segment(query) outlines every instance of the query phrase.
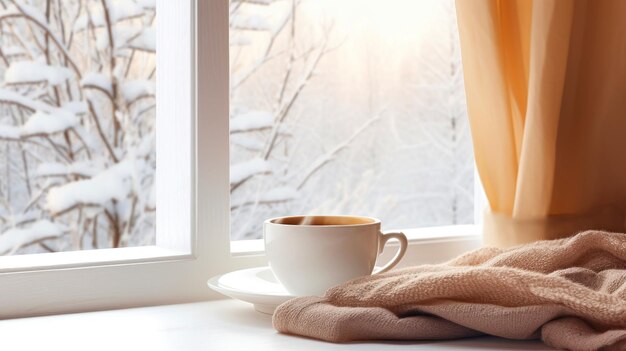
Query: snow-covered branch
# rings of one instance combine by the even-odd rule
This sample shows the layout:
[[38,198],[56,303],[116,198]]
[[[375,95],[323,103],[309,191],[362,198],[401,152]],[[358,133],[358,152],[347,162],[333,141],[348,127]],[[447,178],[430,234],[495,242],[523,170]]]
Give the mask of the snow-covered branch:
[[367,121],[357,129],[346,139],[342,142],[336,145],[330,150],[316,159],[307,170],[305,170],[301,176],[299,181],[297,181],[296,189],[300,190],[309,180],[312,176],[328,163],[332,161],[337,154],[348,147],[365,131],[372,125],[382,119],[382,112]]
[[0,23],[11,18],[24,18],[37,26],[48,35],[56,46],[65,57],[65,58],[72,67],[74,71],[80,78],[81,72],[76,63],[71,56],[67,48],[63,45],[61,41],[50,28],[46,22],[44,17],[35,9],[25,4],[19,5],[16,1],[15,4],[19,11],[13,10],[5,10],[0,13]]
[[40,220],[25,228],[13,228],[6,231],[0,235],[0,255],[12,254],[21,248],[39,242],[50,239],[55,239],[67,232],[67,229],[63,228],[58,225],[47,220]]

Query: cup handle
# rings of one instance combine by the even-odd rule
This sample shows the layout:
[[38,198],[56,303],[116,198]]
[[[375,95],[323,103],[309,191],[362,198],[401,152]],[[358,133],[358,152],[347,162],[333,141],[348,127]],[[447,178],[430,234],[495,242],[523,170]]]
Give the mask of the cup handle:
[[402,258],[406,252],[408,244],[408,241],[404,233],[399,232],[397,233],[385,233],[387,234],[380,233],[379,240],[379,254],[382,253],[387,242],[392,239],[396,239],[400,244],[400,248],[392,260],[382,267],[372,273],[373,275],[383,273],[388,271],[397,265],[397,264]]

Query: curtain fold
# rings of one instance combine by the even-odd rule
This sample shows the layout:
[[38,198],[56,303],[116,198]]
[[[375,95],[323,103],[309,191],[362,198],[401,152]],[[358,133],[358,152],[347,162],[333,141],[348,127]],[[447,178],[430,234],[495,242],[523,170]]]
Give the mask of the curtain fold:
[[624,232],[626,197],[626,1],[616,0],[456,0],[467,101],[477,167],[491,208],[485,214],[485,244],[504,247],[537,240],[561,238],[586,229],[601,229]]

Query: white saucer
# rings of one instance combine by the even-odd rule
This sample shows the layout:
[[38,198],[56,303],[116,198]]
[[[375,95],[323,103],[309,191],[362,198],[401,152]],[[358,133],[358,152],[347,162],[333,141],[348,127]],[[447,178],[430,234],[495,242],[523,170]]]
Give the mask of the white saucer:
[[253,304],[256,311],[267,314],[272,314],[277,306],[296,296],[289,294],[286,290],[277,280],[269,266],[240,270],[213,277],[207,283],[211,289],[230,297]]

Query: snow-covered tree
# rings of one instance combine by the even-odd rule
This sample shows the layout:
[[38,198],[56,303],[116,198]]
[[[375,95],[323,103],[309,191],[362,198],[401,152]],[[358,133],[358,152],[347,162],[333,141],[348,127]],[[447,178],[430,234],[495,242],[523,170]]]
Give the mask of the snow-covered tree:
[[[296,147],[299,140],[293,137],[307,127],[299,118],[298,106],[322,103],[323,96],[318,96],[315,102],[301,98],[309,86],[314,83],[320,64],[326,55],[341,46],[341,42],[331,42],[333,23],[302,23],[298,20],[301,5],[305,0],[268,0],[260,1],[232,0],[231,5],[230,21],[231,33],[231,113],[230,122],[231,144],[231,238],[236,239],[257,238],[263,217],[285,213],[295,203],[306,201],[306,193],[302,191],[328,164],[332,162],[381,118],[380,114],[374,115],[353,131],[342,135],[339,142],[325,143],[325,149],[312,153],[304,153]],[[304,157],[310,161],[303,164],[291,161]],[[257,96],[254,101],[250,100],[251,95]]]
[[0,0],[0,169],[0,254],[27,253],[130,246],[150,244],[154,240],[155,112],[155,55],[156,49],[155,26],[156,6],[153,0]]
[[260,238],[262,219],[288,214],[345,213],[383,217],[385,223],[395,228],[471,223],[473,219],[473,158],[466,115],[461,62],[453,0],[393,0],[385,3],[366,0],[308,1],[279,0],[257,1],[232,0],[231,5],[231,239]]
[[[384,4],[376,0],[230,0],[230,41],[231,239],[260,238],[263,218],[288,214],[347,213],[380,216],[390,228],[471,223],[473,211],[473,161],[463,93],[462,69],[452,0],[392,0]],[[155,129],[156,15],[155,0],[0,0],[0,255],[142,245],[154,243],[155,192]]]

